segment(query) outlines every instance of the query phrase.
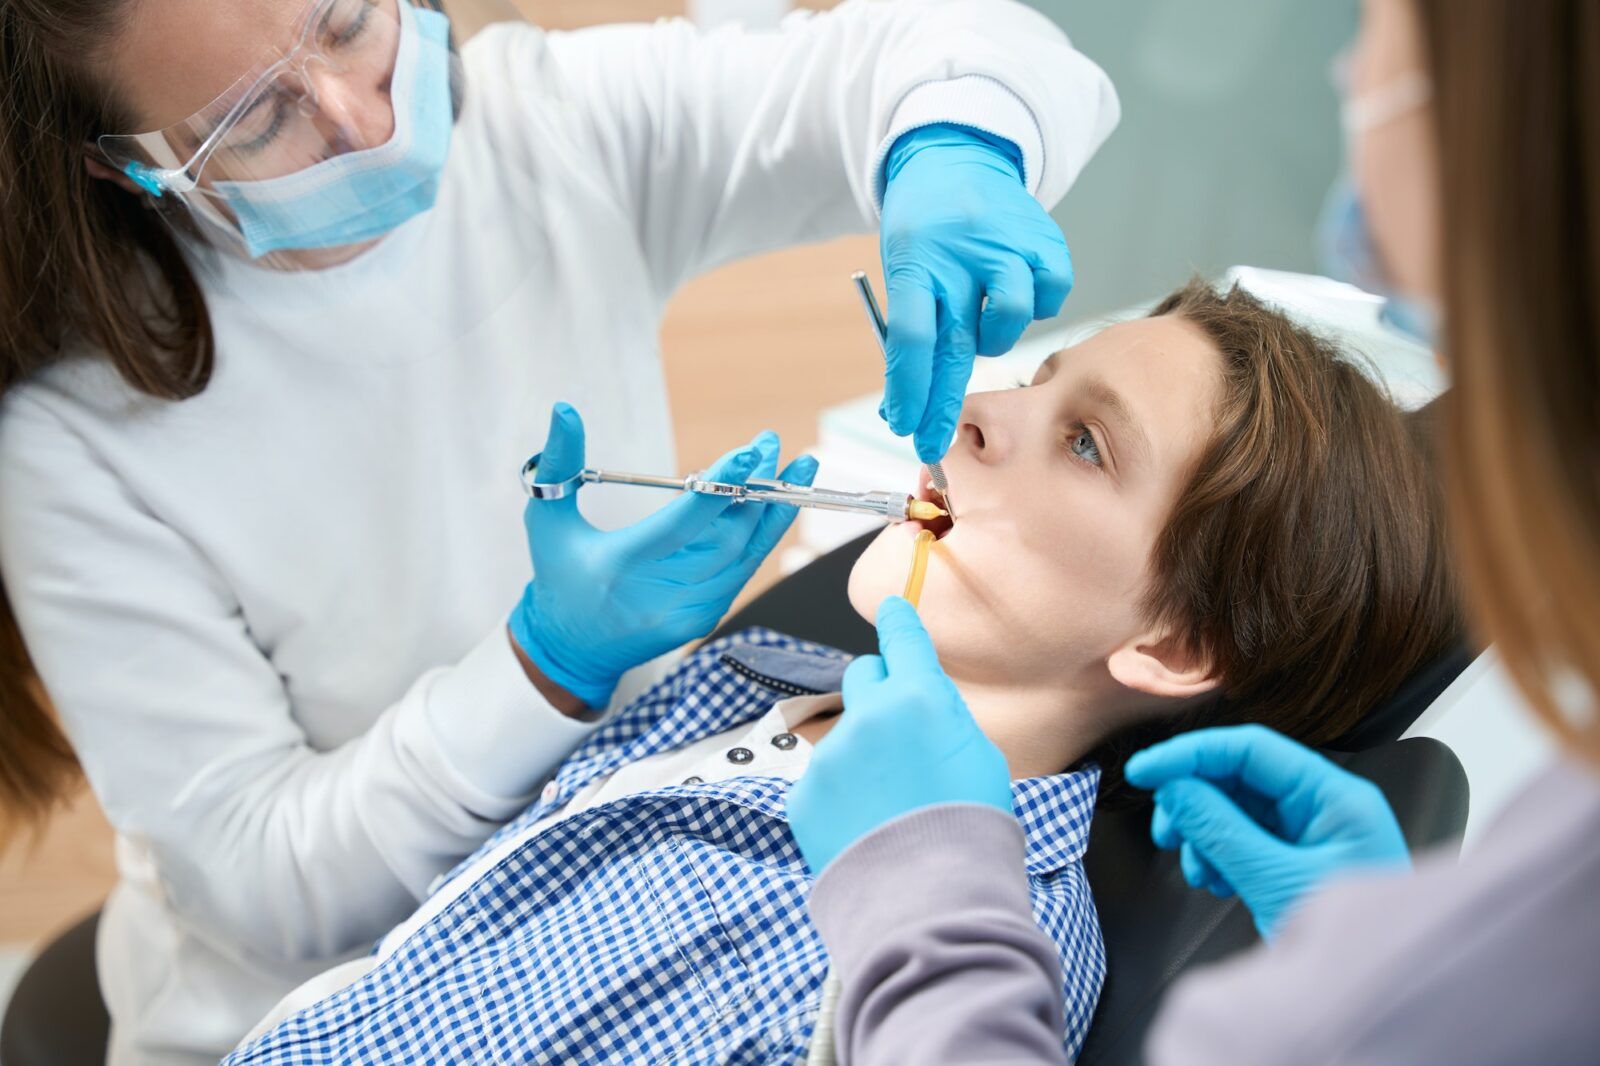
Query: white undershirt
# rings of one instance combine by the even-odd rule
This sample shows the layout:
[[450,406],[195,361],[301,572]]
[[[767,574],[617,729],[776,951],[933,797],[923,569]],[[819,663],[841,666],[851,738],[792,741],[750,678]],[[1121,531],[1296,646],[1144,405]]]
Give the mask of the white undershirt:
[[[1053,205],[1116,120],[1110,84],[1043,16],[1005,0],[853,1],[775,32],[699,32],[683,21],[547,35],[520,23],[487,31],[465,49],[466,95],[437,204],[354,261],[317,273],[273,273],[227,258],[200,273],[217,347],[214,376],[201,396],[174,404],[135,393],[93,352],[56,365],[7,395],[0,409],[0,569],[33,658],[118,836],[121,879],[100,922],[101,985],[114,1020],[112,1062],[211,1063],[288,990],[341,959],[357,956],[414,909],[434,878],[474,851],[590,729],[550,709],[529,685],[507,643],[505,620],[530,575],[517,470],[542,445],[552,403],[566,399],[585,415],[591,458],[618,469],[676,471],[657,337],[662,306],[681,282],[735,256],[870,228],[879,160],[898,133],[936,119],[979,125],[1021,146],[1031,190]],[[584,509],[612,526],[662,502],[650,493],[590,487]]]

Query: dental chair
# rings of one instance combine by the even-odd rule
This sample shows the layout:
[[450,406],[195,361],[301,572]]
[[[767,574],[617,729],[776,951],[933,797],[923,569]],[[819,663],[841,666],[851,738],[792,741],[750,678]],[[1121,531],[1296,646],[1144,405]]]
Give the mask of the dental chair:
[[[1107,977],[1078,1066],[1119,1066],[1141,1063],[1143,1039],[1166,991],[1177,978],[1195,966],[1222,960],[1259,941],[1249,913],[1237,899],[1223,901],[1186,885],[1174,853],[1156,850],[1149,837],[1150,807],[1144,805],[1096,812],[1084,863],[1100,919],[1107,956]],[[1411,848],[1454,847],[1467,821],[1468,781],[1459,761],[1447,746],[1428,738],[1400,739],[1404,732],[1475,658],[1463,644],[1417,673],[1391,698],[1324,754],[1380,786],[1394,809]],[[876,631],[850,608],[846,592],[851,566],[875,533],[827,553],[783,580],[726,620],[712,639],[758,625],[858,654],[876,652]]]
[[[1118,1066],[1140,1062],[1144,1035],[1170,983],[1192,967],[1226,958],[1254,944],[1258,938],[1248,913],[1237,900],[1222,901],[1187,886],[1173,854],[1156,850],[1150,842],[1148,806],[1098,812],[1092,827],[1085,865],[1100,918],[1108,959],[1107,978],[1080,1062],[1084,1066]],[[1413,849],[1445,845],[1458,838],[1467,819],[1467,777],[1450,749],[1430,738],[1397,739],[1473,659],[1462,646],[1424,669],[1326,754],[1379,785],[1393,806]],[[83,1066],[104,1061],[109,1024],[94,969],[95,914],[76,925],[45,948],[20,980],[0,1029],[0,1062],[7,1066]],[[876,631],[850,608],[846,592],[850,570],[870,539],[869,534],[828,553],[783,580],[727,619],[712,638],[759,625],[858,654],[876,652]]]

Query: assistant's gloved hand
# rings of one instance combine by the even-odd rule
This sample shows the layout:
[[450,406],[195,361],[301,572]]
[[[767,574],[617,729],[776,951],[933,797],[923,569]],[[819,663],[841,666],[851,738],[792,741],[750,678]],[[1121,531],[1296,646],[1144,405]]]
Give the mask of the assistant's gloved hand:
[[890,597],[881,604],[876,618],[882,656],[862,656],[850,663],[843,680],[844,715],[819,744],[805,773],[789,792],[787,807],[791,829],[810,868],[818,874],[851,843],[899,815],[933,804],[960,802],[988,804],[1012,812],[1010,776],[1004,756],[979,728],[951,680],[943,672],[932,644],[912,605],[901,597]]
[[[797,508],[765,503],[734,504],[727,498],[688,492],[631,527],[600,532],[580,515],[575,494],[558,500],[528,500],[525,523],[535,575],[509,620],[512,637],[545,676],[593,708],[604,708],[623,672],[712,631],[735,597],[792,523]],[[557,483],[584,468],[584,428],[578,412],[567,404],[557,404],[537,474],[540,483]],[[740,483],[751,477],[776,476],[779,437],[766,431],[746,447],[723,456],[708,472],[709,479]],[[804,455],[790,463],[781,477],[796,484],[811,484],[817,461]]]
[[1151,836],[1161,848],[1177,848],[1187,882],[1226,899],[1236,893],[1250,910],[1263,937],[1271,940],[1297,906],[1330,878],[1362,870],[1410,867],[1409,852],[1396,819],[1380,789],[1365,779],[1345,771],[1317,753],[1264,726],[1250,725],[1199,730],[1164,741],[1134,755],[1125,766],[1126,779],[1137,787],[1154,790],[1156,807]]
[[1021,153],[1011,142],[960,125],[931,125],[901,135],[887,157],[880,244],[888,296],[888,330],[885,402],[881,412],[897,435],[913,434],[917,454],[925,463],[942,459],[954,434],[975,355],[997,356],[1011,349],[1031,320],[1056,316],[1073,285],[1073,268],[1065,239],[1055,222],[1024,185]]

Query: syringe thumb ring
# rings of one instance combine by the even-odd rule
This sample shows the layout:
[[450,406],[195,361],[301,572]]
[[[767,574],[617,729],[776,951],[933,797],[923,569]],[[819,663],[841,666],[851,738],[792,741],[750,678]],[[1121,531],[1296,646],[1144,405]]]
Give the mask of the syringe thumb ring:
[[543,452],[528,458],[521,471],[521,482],[528,496],[534,499],[545,500],[555,500],[564,498],[574,493],[584,480],[582,471],[564,481],[552,483],[541,483],[536,480],[539,465]]

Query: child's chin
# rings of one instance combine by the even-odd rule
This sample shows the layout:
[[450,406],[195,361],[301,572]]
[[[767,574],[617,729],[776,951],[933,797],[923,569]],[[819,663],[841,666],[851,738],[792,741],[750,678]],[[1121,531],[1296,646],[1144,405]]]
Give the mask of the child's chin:
[[896,579],[890,573],[893,556],[892,545],[881,535],[870,544],[853,566],[848,580],[848,599],[853,609],[869,623],[875,621],[877,611],[883,600],[899,591],[894,585]]
[[859,563],[852,571],[848,585],[848,597],[851,607],[864,619],[870,623],[875,620],[877,608],[886,595],[881,589],[877,588],[877,584]]

